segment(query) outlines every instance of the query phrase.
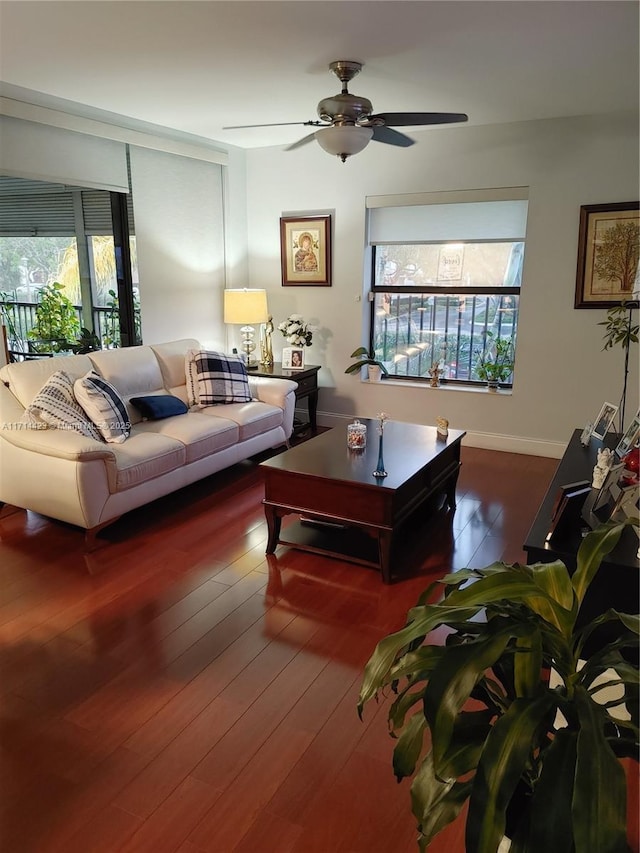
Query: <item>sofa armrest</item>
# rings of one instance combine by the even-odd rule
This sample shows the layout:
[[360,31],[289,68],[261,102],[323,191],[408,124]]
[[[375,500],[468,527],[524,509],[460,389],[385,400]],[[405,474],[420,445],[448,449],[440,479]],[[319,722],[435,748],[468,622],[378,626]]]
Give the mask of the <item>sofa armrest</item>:
[[286,402],[289,395],[294,394],[297,387],[297,383],[286,379],[281,379],[269,377],[253,377],[249,376],[249,385],[252,396],[260,401],[276,406],[284,410],[287,406]]
[[84,436],[72,430],[30,428],[28,424],[18,422],[0,425],[0,439],[20,448],[44,455],[75,461],[83,461],[99,459],[110,459],[115,458],[113,452],[101,442]]

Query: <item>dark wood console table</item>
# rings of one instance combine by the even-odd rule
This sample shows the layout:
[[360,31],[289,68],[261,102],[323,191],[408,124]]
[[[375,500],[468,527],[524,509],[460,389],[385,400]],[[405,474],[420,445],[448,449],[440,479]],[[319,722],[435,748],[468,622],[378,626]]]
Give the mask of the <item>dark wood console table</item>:
[[296,403],[303,399],[307,399],[309,422],[295,421],[293,432],[296,434],[310,428],[314,433],[318,427],[316,418],[318,397],[318,373],[321,365],[307,365],[302,369],[296,370],[284,369],[281,362],[275,362],[272,367],[266,367],[260,364],[257,369],[250,369],[250,376],[259,376],[286,379],[297,382],[298,386],[295,393],[296,397]]
[[[582,526],[579,520],[550,541],[546,541],[551,525],[551,518],[559,487],[582,480],[591,481],[598,450],[604,447],[614,449],[619,441],[620,435],[611,433],[603,440],[592,437],[588,446],[584,448],[580,442],[581,429],[575,429],[523,546],[529,562],[549,562],[560,559],[570,571],[575,571],[577,551],[582,540]],[[585,624],[610,607],[623,612],[637,614],[640,597],[640,564],[637,556],[639,540],[633,529],[626,527],[616,547],[604,560],[587,593],[581,609],[580,624]]]

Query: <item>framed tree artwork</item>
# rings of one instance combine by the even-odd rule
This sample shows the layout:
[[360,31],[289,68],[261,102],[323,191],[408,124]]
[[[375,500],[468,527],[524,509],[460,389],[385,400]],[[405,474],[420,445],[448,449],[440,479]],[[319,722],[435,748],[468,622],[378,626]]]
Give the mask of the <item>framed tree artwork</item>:
[[576,287],[574,308],[610,308],[634,298],[633,293],[637,283],[640,248],[640,202],[630,202],[580,206],[580,219]]
[[303,217],[281,217],[280,222],[282,286],[331,286],[331,215]]

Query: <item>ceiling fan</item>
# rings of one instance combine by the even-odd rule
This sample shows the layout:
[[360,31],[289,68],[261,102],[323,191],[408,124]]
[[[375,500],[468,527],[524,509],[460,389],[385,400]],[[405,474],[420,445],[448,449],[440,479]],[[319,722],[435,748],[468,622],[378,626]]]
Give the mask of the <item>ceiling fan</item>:
[[350,156],[363,150],[371,140],[401,147],[409,147],[415,143],[411,138],[393,129],[396,126],[417,126],[464,122],[468,120],[468,115],[461,113],[382,113],[374,114],[371,102],[366,98],[349,93],[347,85],[364,65],[358,61],[339,60],[330,63],[329,68],[341,81],[342,89],[340,93],[320,101],[317,108],[319,120],[225,127],[225,130],[259,127],[294,125],[312,126],[320,128],[289,146],[284,150],[293,150],[315,139],[325,151],[338,156],[344,162]]

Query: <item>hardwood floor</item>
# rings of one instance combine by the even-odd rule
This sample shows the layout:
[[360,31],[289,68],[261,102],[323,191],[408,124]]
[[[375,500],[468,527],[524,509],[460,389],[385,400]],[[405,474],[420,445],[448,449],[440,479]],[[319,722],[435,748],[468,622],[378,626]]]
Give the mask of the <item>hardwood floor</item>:
[[[124,851],[246,853],[417,853],[408,784],[396,785],[391,768],[392,741],[387,734],[385,704],[368,706],[362,723],[355,710],[362,669],[378,638],[402,625],[406,612],[429,582],[453,568],[524,559],[521,546],[557,461],[463,448],[457,510],[451,520],[445,513],[406,539],[398,563],[401,579],[386,587],[374,570],[281,547],[267,560],[260,470],[249,461],[126,516],[101,534],[105,546],[87,556],[80,530],[19,510],[0,518],[1,850],[13,853]],[[441,834],[433,853],[463,851],[460,822]]]

